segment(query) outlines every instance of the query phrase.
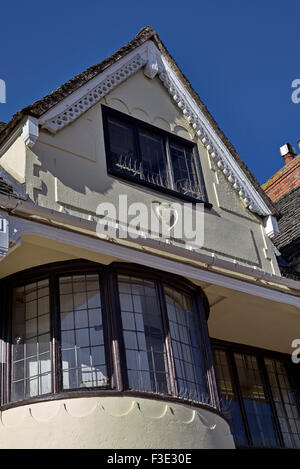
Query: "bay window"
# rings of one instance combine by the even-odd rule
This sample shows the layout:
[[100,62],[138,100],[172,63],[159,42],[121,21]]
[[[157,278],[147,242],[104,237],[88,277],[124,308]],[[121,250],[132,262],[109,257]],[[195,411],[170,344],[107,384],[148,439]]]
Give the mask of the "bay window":
[[273,352],[212,339],[212,350],[207,325],[209,306],[205,295],[200,288],[183,278],[133,264],[115,263],[105,266],[81,260],[75,260],[33,269],[10,276],[0,282],[1,310],[0,376],[1,406],[3,410],[15,405],[49,399],[94,395],[138,395],[153,399],[179,400],[186,404],[205,407],[228,418],[237,447],[274,448],[300,448],[300,404],[297,377],[289,356]]
[[214,383],[215,378],[210,353],[206,322],[208,315],[208,303],[201,289],[182,278],[131,264],[113,264],[106,266],[84,261],[70,261],[66,263],[57,263],[13,275],[0,283],[2,301],[1,306],[2,335],[1,404],[4,409],[8,406],[57,397],[82,395],[86,393],[143,393],[153,397],[179,399],[199,405],[209,405],[212,410],[218,411]]

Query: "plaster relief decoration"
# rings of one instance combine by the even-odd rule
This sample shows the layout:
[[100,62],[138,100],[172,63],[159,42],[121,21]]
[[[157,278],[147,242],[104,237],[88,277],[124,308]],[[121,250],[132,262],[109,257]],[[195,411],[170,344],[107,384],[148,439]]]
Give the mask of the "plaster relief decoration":
[[153,201],[152,206],[157,217],[165,226],[167,230],[171,231],[171,229],[175,226],[178,221],[179,218],[177,210],[170,204],[158,202],[154,202]]
[[169,64],[167,60],[153,42],[149,40],[113,64],[106,70],[98,75],[48,111],[40,119],[40,124],[50,132],[55,133],[72,122],[100,100],[117,86],[139,70],[144,66],[144,74],[151,80],[157,75],[176,104],[181,110],[187,121],[216,164],[218,170],[222,172],[249,210],[257,214],[268,218],[272,228],[269,232],[271,237],[278,229],[276,222],[265,202],[248,179],[226,146],[217,134],[195,101]]

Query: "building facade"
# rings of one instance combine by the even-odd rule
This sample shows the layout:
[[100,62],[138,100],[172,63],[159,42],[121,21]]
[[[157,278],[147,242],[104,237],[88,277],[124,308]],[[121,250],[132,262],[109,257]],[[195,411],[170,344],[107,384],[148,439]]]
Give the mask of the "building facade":
[[[0,202],[1,376],[0,447],[5,448],[170,448],[300,447],[299,366],[290,359],[300,322],[298,281],[282,277],[271,240],[278,232],[277,220],[279,213],[220,129],[153,29],[147,26],[133,40],[110,57],[70,80],[48,96],[19,112],[0,131]],[[194,230],[185,220],[196,220],[201,220]]]

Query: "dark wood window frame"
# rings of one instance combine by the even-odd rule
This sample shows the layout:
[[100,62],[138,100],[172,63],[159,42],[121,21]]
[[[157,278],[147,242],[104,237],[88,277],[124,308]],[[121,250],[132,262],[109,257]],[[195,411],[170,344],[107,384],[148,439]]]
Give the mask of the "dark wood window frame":
[[[236,365],[234,358],[234,354],[239,353],[252,355],[256,357],[259,370],[262,377],[265,394],[270,405],[275,434],[278,443],[277,447],[283,449],[287,447],[284,444],[283,437],[272,393],[270,381],[266,369],[264,358],[276,359],[284,362],[286,366],[289,379],[295,391],[296,403],[299,413],[300,411],[300,377],[299,366],[293,364],[290,355],[256,347],[211,338],[212,350],[221,350],[225,352],[228,362],[230,374],[235,394],[236,394],[240,410],[246,438],[247,442],[247,446],[237,446],[240,448],[255,448],[252,441],[250,429],[243,401],[243,397],[240,388]],[[220,390],[218,390],[220,396]]]
[[[209,307],[207,299],[201,288],[196,286],[184,278],[134,264],[120,263],[113,263],[107,266],[83,260],[70,261],[54,263],[20,272],[5,278],[0,281],[1,304],[0,308],[2,340],[6,343],[6,359],[0,370],[1,386],[1,410],[21,405],[48,400],[97,395],[134,395],[179,402],[206,408],[211,411],[220,414],[219,401],[207,326]],[[66,276],[99,273],[104,328],[106,359],[109,381],[107,387],[63,390],[60,349],[59,284],[59,278]],[[117,277],[118,273],[154,281],[157,286],[158,295],[165,331],[164,339],[167,345],[168,371],[170,375],[172,392],[163,396],[144,391],[134,391],[129,389],[119,301]],[[20,286],[49,278],[50,292],[52,383],[53,389],[51,393],[30,398],[15,402],[11,402],[10,397],[12,336],[12,323],[13,289]],[[193,299],[193,307],[198,323],[199,342],[204,356],[205,377],[207,384],[209,402],[194,402],[178,395],[176,377],[167,315],[165,311],[163,284],[172,287],[190,295]]]
[[[212,204],[208,202],[208,199],[203,176],[201,166],[200,159],[198,151],[197,144],[164,130],[130,116],[107,106],[102,105],[102,114],[104,134],[105,147],[107,167],[108,174],[134,183],[169,195],[192,203],[203,203],[205,208],[212,209]],[[179,191],[136,178],[116,170],[112,164],[112,160],[110,150],[110,139],[108,125],[108,117],[110,116],[115,117],[126,123],[130,123],[132,126],[134,134],[134,144],[137,154],[140,156],[141,152],[138,135],[138,128],[142,128],[161,136],[163,138],[166,155],[166,166],[170,179],[172,179],[171,173],[172,173],[170,158],[169,143],[169,139],[191,149],[196,163],[196,171],[199,182],[202,185],[204,193],[204,198],[200,199],[183,193]]]

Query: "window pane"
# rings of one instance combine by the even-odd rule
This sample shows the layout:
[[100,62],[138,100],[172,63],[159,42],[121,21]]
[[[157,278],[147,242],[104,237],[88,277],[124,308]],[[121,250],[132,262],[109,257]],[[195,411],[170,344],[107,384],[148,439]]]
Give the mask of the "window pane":
[[277,444],[272,418],[271,409],[265,393],[261,373],[259,369],[256,357],[253,355],[247,354],[235,353],[234,356],[237,368],[240,388],[242,395],[252,438],[254,446],[269,447],[275,447]]
[[141,154],[142,161],[141,164],[141,179],[160,186],[171,188],[169,179],[167,177],[166,160],[164,141],[162,136],[148,130],[139,127],[139,135]]
[[242,446],[247,446],[247,441],[241,415],[239,404],[234,389],[233,385],[228,361],[226,352],[222,350],[214,349],[214,358],[216,374],[223,406],[224,406],[224,410],[227,416],[230,420],[231,428],[236,444]]
[[140,170],[140,162],[136,159],[138,158],[135,147],[135,142],[133,128],[131,124],[110,116],[108,119],[108,126],[110,145],[110,159],[111,157],[110,165],[114,170],[119,171],[123,174],[133,177],[140,178],[141,171]]
[[170,140],[170,154],[174,178],[175,190],[189,196],[197,198],[204,199],[204,190],[198,176],[193,150],[190,146],[185,146],[180,143]]
[[168,393],[168,377],[161,314],[156,289],[154,282],[148,281],[127,276],[118,275],[120,300],[123,325],[123,334],[125,345],[128,372],[129,384],[131,389],[146,391],[151,391],[161,393]]
[[207,402],[208,395],[204,370],[204,363],[203,356],[197,333],[199,327],[195,318],[195,314],[192,310],[192,301],[189,296],[169,287],[164,288],[173,349],[178,386],[180,396],[200,402]]
[[16,401],[52,392],[51,371],[50,344],[49,289],[49,283],[47,279],[43,281],[29,284],[25,286],[14,289],[13,296],[13,315],[12,338],[12,376],[11,401]]
[[296,401],[295,391],[292,386],[288,375],[285,363],[283,361],[266,358],[265,362],[271,386],[272,393],[276,408],[284,441],[286,447],[300,449],[300,417]]
[[102,317],[99,280],[98,275],[76,275],[69,277],[61,277],[59,282],[60,288],[61,331],[61,348],[63,375],[63,385],[64,389],[68,389],[84,387],[98,387],[107,385],[107,372],[104,348]]

